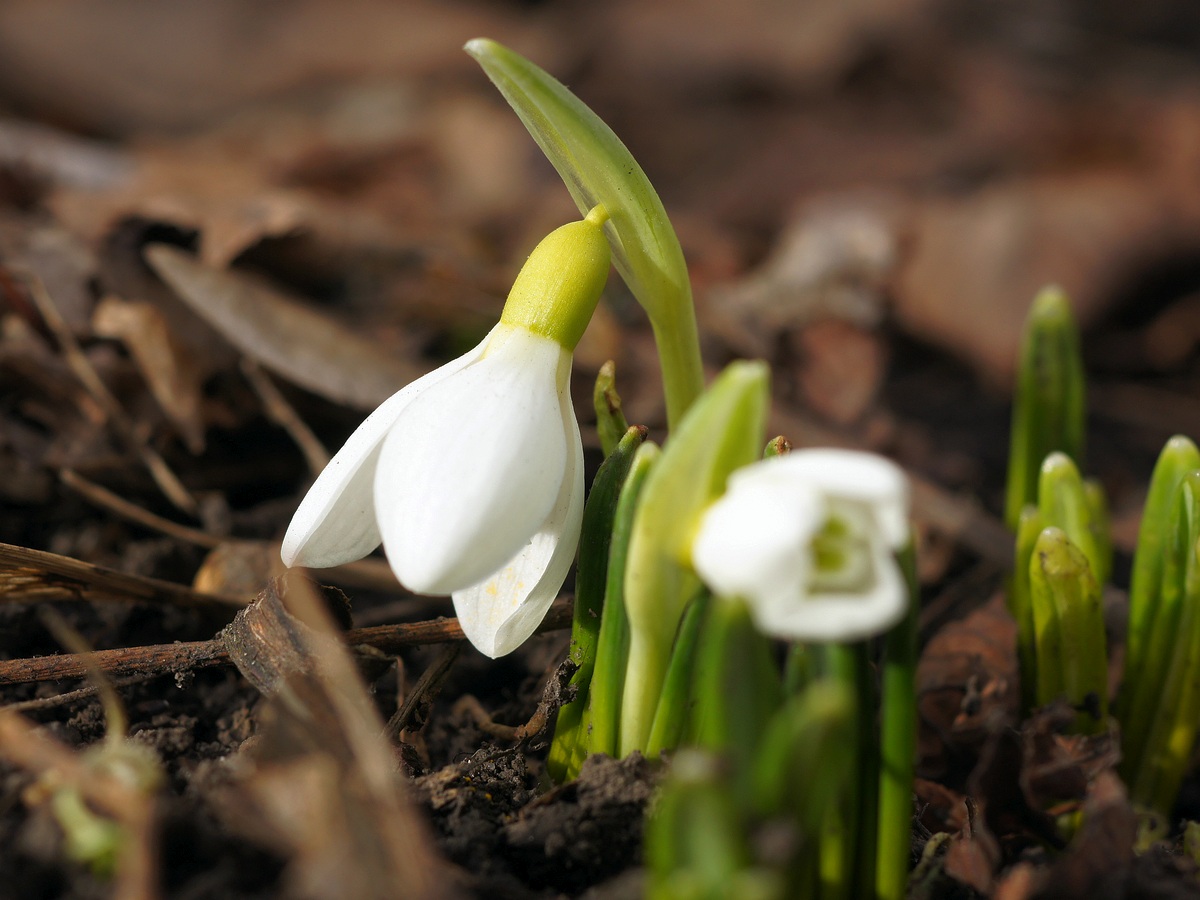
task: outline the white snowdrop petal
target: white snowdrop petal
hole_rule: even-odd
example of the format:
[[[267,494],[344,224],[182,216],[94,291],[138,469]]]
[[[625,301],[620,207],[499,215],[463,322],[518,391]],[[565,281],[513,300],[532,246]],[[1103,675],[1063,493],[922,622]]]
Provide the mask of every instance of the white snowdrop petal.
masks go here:
[[[859,593],[816,593],[766,596],[751,604],[751,613],[759,627],[770,634],[797,640],[838,642],[860,640],[882,633],[900,621],[907,607],[908,597],[903,575],[889,549],[880,542],[873,559],[876,578],[869,590]]]
[[[570,451],[562,485],[551,514],[538,532],[505,566],[481,583],[453,594],[455,609],[465,635],[480,652],[494,659],[515,650],[536,630],[558,593],[574,559],[581,528],[584,504],[583,452],[578,427],[568,398],[564,398],[564,412],[568,425],[566,436]]]
[[[882,534],[890,547],[898,550],[909,538],[908,510],[909,506],[909,482],[901,468],[886,458],[867,452],[833,449],[805,449],[792,452],[763,465],[775,464],[780,467],[778,475],[808,480],[820,493],[861,501],[871,506]]]
[[[694,567],[705,582],[718,593],[730,596],[753,596],[786,585],[794,591],[801,591],[809,576],[809,543],[823,520],[824,505],[820,497],[801,483],[772,484],[770,479],[752,478],[739,481],[705,513],[692,549]]]
[[[373,496],[373,482],[382,444],[389,430],[406,407],[428,389],[481,358],[491,334],[467,353],[407,385],[383,403],[363,421],[318,477],[301,502],[289,525],[282,543],[281,557],[286,566],[330,567],[358,559],[370,553],[380,542]]]
[[[402,584],[419,593],[447,594],[473,585],[504,566],[542,525],[556,502],[566,466],[567,452],[558,393],[559,372],[569,373],[570,355],[555,342],[519,328],[500,326],[481,360],[426,391],[406,408],[384,441],[376,471],[374,497],[380,531],[389,562]]]

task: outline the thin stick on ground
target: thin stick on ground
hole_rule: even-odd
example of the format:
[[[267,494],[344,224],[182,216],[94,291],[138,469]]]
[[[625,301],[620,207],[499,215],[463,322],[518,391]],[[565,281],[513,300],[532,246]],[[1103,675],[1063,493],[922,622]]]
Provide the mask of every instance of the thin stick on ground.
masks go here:
[[[446,646],[435,660],[424,671],[400,707],[387,723],[384,730],[385,737],[394,740],[407,728],[421,706],[430,704],[436,697],[442,684],[462,650],[463,642],[456,641]]]
[[[264,411],[270,420],[285,430],[303,454],[310,471],[315,476],[323,470],[330,460],[328,451],[283,395],[270,377],[256,361],[244,356],[241,361],[241,371],[262,402]]]
[[[230,664],[229,654],[221,637],[210,640],[95,651],[88,655],[100,671],[115,677],[174,674],[212,666]],[[420,622],[389,625],[347,630],[342,637],[351,646],[368,646],[387,653],[394,653],[406,647],[462,641],[465,637],[457,618],[441,618]],[[0,661],[0,685],[64,680],[85,677],[88,670],[85,655],[75,654],[60,655]],[[571,626],[572,598],[560,597],[554,604],[539,628],[539,632],[561,630]]]
[[[247,539],[218,536],[162,517],[131,502],[69,468],[60,470],[59,476],[64,485],[74,490],[91,503],[138,525],[188,543],[211,550],[233,541],[243,542]],[[396,592],[400,587],[390,568],[383,559],[367,558],[336,566],[324,571],[323,577],[338,584],[387,592]]]
[[[176,583],[124,573],[98,565],[43,551],[0,543],[0,600],[24,601],[79,600],[91,602],[136,602],[197,608],[242,608],[249,602],[250,597],[200,592]]]

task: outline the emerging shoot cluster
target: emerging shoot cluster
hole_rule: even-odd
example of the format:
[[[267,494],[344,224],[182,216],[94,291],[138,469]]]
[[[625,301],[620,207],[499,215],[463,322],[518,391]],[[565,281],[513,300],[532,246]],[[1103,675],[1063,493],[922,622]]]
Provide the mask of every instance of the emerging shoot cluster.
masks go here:
[[[1075,710],[1074,731],[1098,735],[1110,730],[1109,661],[1102,603],[1102,591],[1111,576],[1113,555],[1104,492],[1079,474],[1084,432],[1084,385],[1078,335],[1066,297],[1054,288],[1039,294],[1028,316],[1014,408],[1007,513],[1016,531],[1016,561],[1008,598],[1017,624],[1024,710],[1064,701]],[[1112,708],[1120,730],[1121,772],[1136,807],[1166,816],[1173,806],[1193,752],[1200,721],[1200,452],[1188,437],[1176,436],[1167,441],[1152,475],[1133,560],[1123,678]]]

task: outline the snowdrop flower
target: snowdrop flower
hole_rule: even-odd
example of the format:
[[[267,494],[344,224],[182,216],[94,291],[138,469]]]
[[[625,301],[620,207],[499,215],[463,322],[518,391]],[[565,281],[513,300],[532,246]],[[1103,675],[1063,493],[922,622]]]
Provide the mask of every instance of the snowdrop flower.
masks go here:
[[[903,617],[908,603],[908,586],[893,554],[909,541],[907,480],[899,467],[874,454],[837,450],[802,450],[749,465],[730,476],[725,494],[705,511],[692,547],[692,563],[698,574],[715,593],[745,598],[759,627],[765,632],[796,640],[840,642],[866,638],[888,629]]]
[[[557,229],[540,243],[518,275],[499,323],[475,349],[401,389],[370,415],[328,464],[301,503],[284,537],[281,556],[288,566],[327,567],[362,558],[381,543],[399,582],[417,593],[451,594],[464,634],[482,652],[495,658],[513,651],[535,630],[560,588],[576,552],[583,510],[583,457],[580,436],[568,389],[573,351],[589,321],[607,278],[610,258],[602,227],[607,217],[600,206],[585,219]]]

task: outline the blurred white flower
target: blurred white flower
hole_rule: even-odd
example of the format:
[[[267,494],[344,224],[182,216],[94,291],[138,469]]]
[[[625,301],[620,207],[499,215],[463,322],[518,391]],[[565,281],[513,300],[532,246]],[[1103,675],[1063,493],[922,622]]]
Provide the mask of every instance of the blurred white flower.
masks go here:
[[[398,391],[363,422],[316,480],[296,512],[284,538],[281,555],[287,566],[329,567],[361,558],[381,544],[400,583],[417,593],[451,594],[464,635],[483,653],[494,658],[512,652],[537,628],[565,579],[578,545],[583,509],[583,448],[569,393],[572,352],[591,315],[607,277],[610,254],[602,231],[605,215],[601,209],[552,233],[535,249],[516,280],[500,322],[476,348]]]
[[[748,466],[731,475],[725,495],[706,510],[692,548],[692,562],[698,574],[716,594],[743,597],[750,605],[755,621],[765,632],[795,640],[842,642],[862,639],[885,631],[904,617],[909,593],[894,553],[909,541],[907,478],[899,468],[882,457],[860,452],[825,449],[796,451]]]

